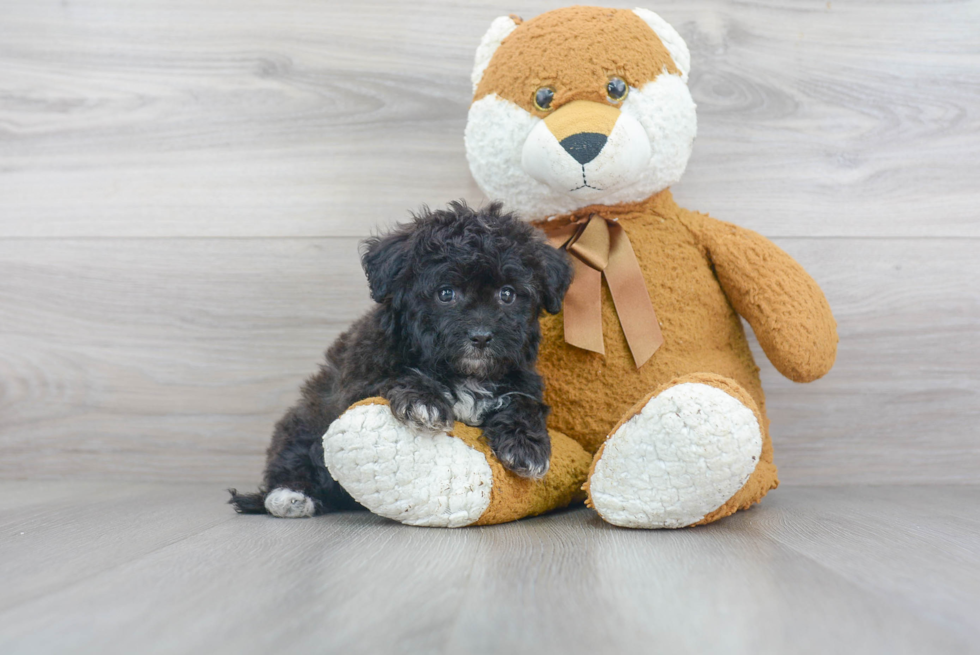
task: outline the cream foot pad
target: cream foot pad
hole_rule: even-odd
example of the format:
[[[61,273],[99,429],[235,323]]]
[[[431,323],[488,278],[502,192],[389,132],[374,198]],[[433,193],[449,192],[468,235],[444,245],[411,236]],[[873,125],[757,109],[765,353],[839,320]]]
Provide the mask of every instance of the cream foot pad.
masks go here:
[[[694,524],[721,506],[745,485],[758,463],[762,447],[760,427],[753,411],[719,388],[700,383],[683,383],[669,388],[647,402],[639,412],[614,431],[598,454],[588,485],[592,503],[603,519],[615,525],[640,528],[676,528]]]

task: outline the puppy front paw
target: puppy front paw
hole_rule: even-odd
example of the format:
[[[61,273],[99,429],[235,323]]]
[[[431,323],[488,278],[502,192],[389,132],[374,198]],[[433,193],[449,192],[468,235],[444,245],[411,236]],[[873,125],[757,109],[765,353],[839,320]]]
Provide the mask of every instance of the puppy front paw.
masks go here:
[[[428,434],[435,434],[452,431],[455,420],[452,407],[445,399],[439,397],[402,388],[392,390],[388,398],[393,415],[400,421],[416,431]]]
[[[549,469],[551,450],[550,438],[545,434],[542,439],[539,435],[535,438],[517,434],[511,435],[507,438],[490,438],[494,454],[504,467],[519,476],[534,479],[539,479],[545,476]]]

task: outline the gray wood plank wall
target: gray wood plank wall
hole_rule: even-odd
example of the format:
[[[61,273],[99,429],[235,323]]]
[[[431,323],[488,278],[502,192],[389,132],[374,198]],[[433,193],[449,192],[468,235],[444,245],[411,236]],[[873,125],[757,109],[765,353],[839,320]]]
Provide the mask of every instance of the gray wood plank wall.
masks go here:
[[[356,253],[357,240],[424,203],[483,198],[468,174],[462,142],[472,53],[491,19],[511,11],[529,17],[566,3],[243,0],[69,0],[6,0],[0,13],[0,478],[44,477],[238,481],[257,480],[270,428],[335,335],[369,305]],[[767,234],[808,268],[826,291],[841,328],[839,363],[828,377],[808,386],[782,380],[757,349],[768,393],[777,461],[785,484],[977,482],[980,468],[980,288],[980,2],[773,2],[664,1],[649,6],[675,25],[692,47],[692,92],[699,106],[700,135],[685,179],[673,189],[680,203]]]

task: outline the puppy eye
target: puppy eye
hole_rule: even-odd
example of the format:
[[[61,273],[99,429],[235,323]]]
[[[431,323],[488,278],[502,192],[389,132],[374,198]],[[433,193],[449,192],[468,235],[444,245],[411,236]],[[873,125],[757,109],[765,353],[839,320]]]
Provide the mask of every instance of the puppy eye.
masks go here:
[[[536,92],[534,96],[534,104],[536,108],[542,111],[549,111],[554,97],[554,90],[549,87],[541,87]]]
[[[606,86],[606,91],[609,98],[614,102],[620,102],[629,94],[629,87],[623,79],[619,77],[611,77]]]
[[[505,286],[500,289],[498,294],[500,301],[504,304],[509,304],[513,303],[516,297],[516,292],[513,287],[509,286]]]
[[[437,297],[440,302],[447,303],[452,302],[455,298],[455,291],[450,287],[444,287],[439,289],[437,293]]]

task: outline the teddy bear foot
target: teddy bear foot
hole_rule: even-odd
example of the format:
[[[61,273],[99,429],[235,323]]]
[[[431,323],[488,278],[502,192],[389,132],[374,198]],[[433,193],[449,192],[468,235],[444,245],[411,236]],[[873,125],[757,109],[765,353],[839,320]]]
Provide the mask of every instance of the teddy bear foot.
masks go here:
[[[374,513],[409,525],[435,527],[456,527],[502,523],[542,513],[584,498],[581,489],[592,458],[580,445],[560,433],[551,432],[552,453],[548,472],[540,479],[523,478],[505,469],[493,455],[480,430],[457,422],[450,430],[434,434],[417,431],[396,419],[385,399],[375,398],[356,403],[331,424],[323,439],[325,464],[332,475],[356,501]]]
[[[698,523],[723,506],[746,485],[758,465],[764,439],[755,412],[737,399],[714,385],[688,382],[669,387],[633,410],[633,415],[617,427],[596,455],[588,486],[590,503],[607,522],[623,527],[644,528],[678,528]]]
[[[446,432],[418,432],[396,419],[387,404],[360,404],[352,407],[332,424],[323,439],[325,462],[332,476],[362,505],[374,513],[410,525],[436,527],[461,527],[476,522],[489,506],[493,479],[491,469],[484,456]]]

